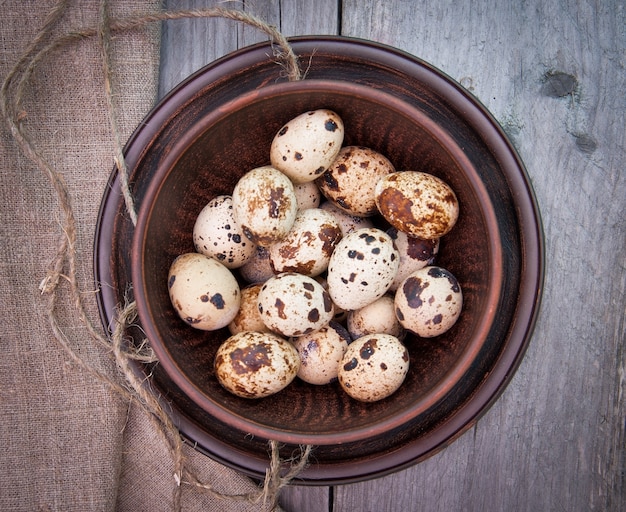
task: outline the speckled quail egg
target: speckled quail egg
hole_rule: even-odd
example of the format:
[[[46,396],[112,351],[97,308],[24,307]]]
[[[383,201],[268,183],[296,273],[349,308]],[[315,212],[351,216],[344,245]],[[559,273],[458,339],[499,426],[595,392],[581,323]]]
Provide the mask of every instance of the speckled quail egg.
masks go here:
[[[299,211],[289,233],[282,239],[269,247],[270,261],[272,267],[276,273],[287,272],[295,272],[312,277],[320,274],[325,271],[335,246],[342,236],[340,227],[333,215],[321,209],[314,208]]]
[[[268,248],[257,245],[255,252],[252,256],[243,266],[238,269],[239,274],[246,282],[251,284],[264,282],[275,275],[271,266]]]
[[[236,279],[229,269],[214,259],[199,253],[186,253],[177,257],[170,266],[168,280],[168,287],[170,299],[178,315],[189,325],[200,330],[215,330],[227,326],[236,315],[240,305],[240,289]]]
[[[386,293],[392,283],[398,268],[399,260],[399,255],[390,236],[379,228],[363,228],[350,233],[337,244],[329,262],[327,278],[328,290],[333,302],[343,309],[352,310],[359,309],[381,297]]]
[[[340,208],[351,215],[364,217],[376,215],[378,211],[375,200],[375,191],[376,185],[380,179],[395,171],[393,164],[383,155],[372,149],[360,146],[347,146],[342,148],[337,156],[325,173],[316,180],[322,194]]]
[[[425,239],[432,239],[439,238],[447,234],[453,227],[458,219],[459,211],[459,202],[454,192],[448,184],[436,176],[427,173],[414,171],[405,171],[390,174],[382,178],[376,186],[375,192],[376,204],[382,216],[393,226],[409,235]]]
[[[257,283],[243,288],[240,291],[241,296],[239,309],[234,319],[227,325],[231,334],[236,334],[245,331],[270,332],[270,329],[265,325],[260,316],[258,309],[258,295],[262,285]]]
[[[234,218],[232,203],[232,197],[228,195],[220,195],[209,201],[201,211],[196,219],[193,230],[193,241],[196,251],[216,259],[230,269],[238,268],[251,258],[255,251],[256,246],[246,237]]]
[[[383,333],[392,335],[401,340],[405,337],[405,330],[395,315],[394,297],[386,293],[384,296],[358,310],[350,311],[347,318],[347,329],[352,339],[356,339],[369,334]]]
[[[310,277],[295,273],[283,273],[269,279],[264,283],[258,297],[258,309],[263,321],[269,329],[284,336],[292,337],[298,337],[312,332],[328,325],[334,314],[333,304],[327,291],[316,281]]]
[[[293,343],[300,356],[300,368],[297,375],[301,380],[314,385],[323,385],[335,381],[338,376],[339,366],[351,340],[349,335],[345,328],[336,322],[332,322],[327,326],[307,335],[293,339]]]
[[[333,203],[329,201],[327,201],[320,204],[320,208],[329,212],[332,213],[339,224],[342,231],[342,236],[345,236],[349,233],[357,229],[374,227],[374,224],[371,218],[367,217],[359,217],[349,214],[341,209]]]
[[[407,350],[399,339],[389,334],[371,334],[362,337],[352,342],[345,353],[339,368],[338,379],[343,390],[354,399],[365,402],[374,402],[390,396],[403,384],[409,368],[409,355]]]
[[[441,240],[437,239],[426,240],[409,236],[396,228],[392,227],[385,231],[392,237],[395,247],[399,250],[400,260],[398,271],[394,280],[390,288],[391,291],[395,291],[401,282],[413,272],[433,263],[438,253]]]
[[[321,193],[317,185],[314,181],[304,183],[294,184],[294,189],[296,196],[298,210],[302,210],[310,208],[316,208],[320,205],[321,199]]]
[[[421,337],[428,338],[440,335],[447,331],[455,324],[461,313],[463,300],[461,287],[453,274],[446,269],[436,266],[427,266],[413,273],[402,282],[395,293],[395,306],[397,318],[404,327]]]
[[[344,126],[342,120],[335,112],[325,109],[319,109],[304,113],[292,119],[283,126],[274,137],[270,147],[270,159],[272,166],[286,174],[295,183],[303,183],[312,181],[323,173],[333,161],[337,155],[343,142],[344,134]]]
[[[272,333],[265,333],[245,331],[228,338],[218,349],[214,362],[214,367],[217,379],[223,387],[235,395],[245,398],[262,398],[277,393],[289,385],[297,374],[300,364],[300,359],[298,353],[291,343]]]
[[[281,172],[270,166],[262,166],[249,171],[241,177],[235,186],[232,196],[233,210],[235,219],[247,237],[257,245],[268,246],[284,237],[289,231],[295,219],[297,208],[297,201],[292,182]]]

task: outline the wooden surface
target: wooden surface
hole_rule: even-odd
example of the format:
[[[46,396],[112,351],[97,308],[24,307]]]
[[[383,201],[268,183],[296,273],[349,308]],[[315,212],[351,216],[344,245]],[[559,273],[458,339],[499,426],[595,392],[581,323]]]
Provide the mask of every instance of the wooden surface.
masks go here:
[[[625,393],[624,371],[626,264],[626,154],[625,127],[626,105],[626,4],[620,0],[590,2],[529,0],[524,2],[393,0],[257,0],[218,5],[246,9],[279,28],[285,35],[338,34],[382,42],[407,51],[435,65],[472,92],[496,116],[522,157],[534,186],[545,228],[547,266],[543,303],[531,344],[517,373],[503,395],[478,423],[445,450],[412,468],[376,480],[331,488],[291,486],[283,493],[282,504],[287,511],[533,511],[626,510]],[[266,39],[264,35],[228,20],[188,20],[165,23],[162,41],[161,94],[199,67],[235,49]],[[171,0],[168,8],[214,6],[214,2]]]

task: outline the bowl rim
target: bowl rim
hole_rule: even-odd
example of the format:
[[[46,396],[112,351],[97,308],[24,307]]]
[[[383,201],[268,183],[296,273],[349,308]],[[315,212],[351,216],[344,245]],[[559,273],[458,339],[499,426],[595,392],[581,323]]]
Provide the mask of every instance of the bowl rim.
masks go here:
[[[327,35],[314,35],[288,38],[297,55],[318,52],[347,59],[359,58],[429,84],[437,84],[441,93],[454,109],[464,109],[467,122],[475,129],[487,132],[492,151],[499,159],[510,189],[515,192],[513,205],[519,222],[518,232],[521,239],[522,278],[516,296],[516,314],[503,344],[503,348],[488,374],[469,399],[454,411],[440,426],[402,444],[402,449],[369,456],[366,463],[349,459],[311,464],[298,477],[298,483],[305,485],[328,485],[357,482],[386,475],[411,466],[441,451],[472,427],[492,406],[508,386],[523,359],[539,316],[545,276],[545,246],[543,226],[537,201],[528,173],[518,153],[493,115],[478,99],[443,71],[413,54],[386,44],[354,37]],[[118,225],[123,234],[132,229],[120,190],[118,170],[114,167],[104,190],[95,231],[93,261],[97,303],[103,328],[110,333],[125,290],[115,288],[116,272],[111,263],[124,258],[126,246],[116,248]],[[141,149],[136,142],[140,137],[152,137],[164,121],[174,114],[176,104],[188,101],[195,91],[186,87],[192,82],[200,89],[228,74],[240,71],[267,58],[271,51],[270,43],[262,42],[236,50],[210,63],[189,76],[158,101],[131,135],[125,147],[126,160],[131,169],[141,156]],[[197,450],[227,466],[256,478],[263,478],[269,463],[268,457],[244,451],[214,436],[175,404],[161,396],[162,405],[169,410],[184,439]],[[150,370],[139,363],[133,363],[132,367],[138,377],[145,380]]]
[[[215,418],[243,432],[264,438],[292,444],[328,445],[361,441],[372,437],[373,433],[397,428],[418,416],[438,402],[459,383],[489,335],[490,327],[496,314],[502,286],[499,278],[502,274],[502,251],[496,214],[489,195],[474,166],[454,139],[424,113],[393,95],[358,84],[335,80],[306,79],[295,82],[286,82],[270,85],[245,93],[203,116],[187,130],[185,139],[175,143],[163,160],[163,164],[155,170],[139,210],[132,245],[132,282],[140,322],[162,367],[177,386],[201,408]],[[448,370],[442,379],[409,407],[373,424],[365,422],[361,427],[336,432],[306,433],[264,425],[232,411],[219,403],[192,381],[172,356],[161,332],[154,328],[157,314],[150,307],[144,283],[149,270],[144,267],[140,255],[145,253],[147,242],[145,234],[154,218],[152,214],[156,200],[170,174],[186,149],[194,144],[203,133],[233,113],[246,108],[252,104],[268,101],[278,97],[304,93],[320,92],[350,95],[359,95],[417,123],[446,150],[462,169],[481,205],[486,227],[490,230],[487,236],[489,243],[489,293],[485,303],[488,307],[482,314],[471,339],[460,355],[455,365]]]

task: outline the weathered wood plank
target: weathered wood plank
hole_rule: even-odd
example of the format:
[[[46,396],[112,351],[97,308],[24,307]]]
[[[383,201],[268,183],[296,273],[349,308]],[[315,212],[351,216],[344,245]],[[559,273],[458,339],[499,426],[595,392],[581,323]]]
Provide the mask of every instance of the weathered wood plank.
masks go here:
[[[264,33],[249,25],[219,18],[207,19],[182,19],[163,23],[159,89],[159,96],[161,97],[188,76],[210,62],[235,50],[268,39]],[[236,1],[216,2],[208,0],[168,0],[164,5],[171,10],[182,10],[208,8],[216,6],[243,10],[278,28],[286,36],[314,34],[336,34],[338,30],[339,10],[337,0],[321,0],[314,2],[303,0],[256,0],[244,2]]]
[[[336,510],[370,510],[373,502],[378,510],[619,510],[626,505],[624,415],[624,314],[626,228],[623,213],[626,203],[624,122],[626,73],[624,69],[625,17],[623,2],[586,3],[573,1],[550,2],[387,2],[344,1],[342,34],[368,38],[397,46],[431,62],[470,89],[493,112],[518,148],[533,182],[543,216],[547,245],[547,274],[543,306],[533,340],[522,366],[503,396],[476,427],[443,452],[414,468],[374,482],[336,488]]]
[[[339,26],[339,0],[318,0],[314,1],[304,0],[282,0],[281,5],[281,31],[286,36],[309,35],[313,34],[317,35],[328,34],[334,35],[338,34]]]
[[[217,18],[202,19],[184,19],[166,22],[162,24],[162,36],[159,86],[159,96],[161,97],[184,79],[204,65],[238,48],[237,27],[233,21]],[[212,6],[215,4],[201,4],[194,0],[167,0],[165,7],[171,10],[186,10]]]
[[[467,87],[489,108],[512,139],[526,165],[536,191],[543,218],[547,245],[547,277],[541,313],[530,348],[511,384],[491,410],[471,430],[438,455],[410,469],[371,482],[335,487],[334,510],[620,510],[626,502],[624,331],[626,279],[626,227],[623,212],[626,201],[626,144],[624,133],[625,95],[626,9],[622,1],[586,2],[573,0],[512,2],[362,0],[324,1],[244,1],[243,6],[279,28],[287,35],[341,33],[394,45],[427,60]],[[223,20],[196,20],[167,23],[163,35],[161,91],[166,91],[197,68],[241,46],[266,39],[252,29]],[[282,504],[287,511],[328,511],[328,488],[292,486],[283,493]],[[169,5],[182,8],[216,4],[201,0],[170,0]]]
[[[331,510],[329,503],[330,492],[328,487],[322,486],[311,487],[295,485],[289,485],[281,490],[279,504],[284,511],[289,512],[325,512]]]

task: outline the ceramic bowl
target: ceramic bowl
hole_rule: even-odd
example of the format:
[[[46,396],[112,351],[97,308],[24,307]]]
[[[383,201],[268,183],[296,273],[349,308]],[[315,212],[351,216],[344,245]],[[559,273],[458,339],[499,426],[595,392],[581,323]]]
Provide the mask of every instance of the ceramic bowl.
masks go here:
[[[115,188],[118,176],[111,176],[112,191],[104,198],[96,249],[96,278],[110,284],[100,302],[103,319],[109,325],[115,305],[130,293],[137,304],[141,331],[129,331],[136,341],[146,335],[160,362],[154,367],[138,366],[137,371],[149,374],[184,435],[209,456],[256,477],[263,475],[267,462],[267,439],[280,440],[286,455],[302,444],[315,445],[314,462],[301,476],[308,483],[348,482],[378,476],[410,465],[438,451],[467,429],[494,401],[510,379],[526,348],[536,315],[543,272],[543,246],[539,214],[523,165],[493,117],[470,95],[442,73],[412,56],[381,45],[342,38],[299,38],[291,42],[303,62],[312,62],[304,80],[289,83],[279,78],[265,44],[238,51],[196,73],[160,102],[133,136],[126,149],[139,215],[136,228],[130,226]],[[338,383],[318,387],[296,380],[277,395],[255,400],[236,397],[220,386],[213,372],[213,359],[219,345],[230,335],[226,328],[211,332],[194,330],[177,316],[168,297],[167,278],[169,266],[180,253],[193,251],[192,228],[198,213],[213,196],[231,193],[237,180],[250,169],[269,163],[269,144],[280,127],[297,115],[320,107],[336,111],[345,122],[345,145],[364,145],[385,154],[399,171],[420,170],[441,177],[456,191],[462,213],[452,232],[442,238],[437,264],[450,270],[459,279],[464,295],[463,312],[452,330],[436,338],[423,339],[411,334],[404,340],[410,354],[410,370],[402,387],[389,398],[373,403],[356,402],[342,391]]]

